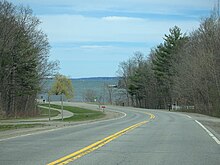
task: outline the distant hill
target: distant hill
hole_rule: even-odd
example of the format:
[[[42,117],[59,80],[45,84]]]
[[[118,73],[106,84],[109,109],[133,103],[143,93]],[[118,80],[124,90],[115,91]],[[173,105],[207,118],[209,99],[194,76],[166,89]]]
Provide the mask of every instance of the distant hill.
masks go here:
[[[104,102],[108,102],[109,98],[109,94],[106,88],[107,86],[111,87],[115,87],[118,85],[119,77],[91,77],[87,78],[71,78],[72,84],[73,82],[74,92],[74,97],[72,100],[77,102],[81,102],[85,101],[85,94],[90,90],[91,90],[95,93],[96,97],[98,97],[102,96],[102,101]],[[49,89],[51,86],[54,80],[49,78],[45,80],[44,88],[45,89]],[[39,94],[38,99],[43,99],[47,101],[48,96],[47,95],[47,94],[44,89],[43,91]],[[51,100],[55,101],[59,101],[60,100],[60,96],[53,95],[52,97],[51,95]]]
[[[120,78],[118,77],[90,77],[86,78],[72,78],[72,80],[117,80]]]

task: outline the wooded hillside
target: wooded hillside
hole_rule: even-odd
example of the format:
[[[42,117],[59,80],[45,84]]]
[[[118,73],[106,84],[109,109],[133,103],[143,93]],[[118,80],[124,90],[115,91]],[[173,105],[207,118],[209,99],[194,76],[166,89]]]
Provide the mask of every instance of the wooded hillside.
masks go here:
[[[120,83],[121,87],[127,90],[128,95],[127,98],[127,104],[133,106],[149,108],[167,108],[171,105],[178,105],[178,108],[186,109],[187,105],[191,107],[191,111],[207,114],[215,116],[220,116],[220,37],[220,20],[218,11],[214,11],[211,16],[202,20],[198,29],[187,35],[182,33],[180,28],[176,26],[170,29],[168,34],[164,35],[164,42],[153,48],[150,54],[145,58],[143,54],[139,52],[135,53],[135,56],[127,61],[123,62],[119,65],[119,74],[121,78]]]

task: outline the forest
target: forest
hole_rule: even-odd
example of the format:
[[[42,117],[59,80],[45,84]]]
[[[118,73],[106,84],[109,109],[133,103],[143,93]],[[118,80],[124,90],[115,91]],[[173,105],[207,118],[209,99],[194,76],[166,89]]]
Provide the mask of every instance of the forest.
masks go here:
[[[40,91],[41,87],[41,83],[43,79],[52,75],[55,71],[57,67],[57,62],[49,62],[49,54],[50,46],[46,35],[40,30],[39,26],[41,22],[36,16],[34,16],[31,9],[27,7],[13,5],[12,3],[5,1],[0,1],[0,71],[0,115],[4,117],[11,117],[15,118],[25,116],[32,116],[36,115],[37,111],[36,104],[36,94]]]
[[[135,52],[133,57],[125,61],[120,63],[118,72],[120,79],[119,84],[120,88],[127,90],[125,96],[126,105],[156,109],[167,109],[172,105],[177,109],[206,114],[214,116],[220,116],[220,46],[220,19],[218,10],[214,10],[210,16],[201,20],[199,28],[187,34],[183,34],[180,28],[176,26],[169,29],[169,34],[164,35],[163,42],[152,48],[150,53],[146,57],[140,52]]]

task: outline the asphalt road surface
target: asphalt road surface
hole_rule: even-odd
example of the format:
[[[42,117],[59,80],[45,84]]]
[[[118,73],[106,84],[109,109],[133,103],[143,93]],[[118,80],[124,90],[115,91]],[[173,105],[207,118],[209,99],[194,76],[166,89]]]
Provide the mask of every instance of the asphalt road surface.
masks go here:
[[[86,165],[220,165],[220,145],[216,139],[203,128],[192,118],[186,115],[177,113],[121,107],[110,107],[106,110],[116,110],[124,113],[124,115],[118,119],[91,123],[49,131],[49,132],[40,133],[27,136],[8,139],[0,141],[0,165],[26,165],[63,164]]]

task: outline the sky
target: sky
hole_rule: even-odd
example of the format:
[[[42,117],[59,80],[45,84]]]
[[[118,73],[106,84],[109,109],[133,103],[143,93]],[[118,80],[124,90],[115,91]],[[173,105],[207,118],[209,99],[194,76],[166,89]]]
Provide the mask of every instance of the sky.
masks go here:
[[[147,57],[151,49],[155,47],[163,41],[163,36],[169,32],[169,29],[176,25],[181,28],[183,33],[189,33],[198,28],[202,18],[209,16],[217,0],[128,0],[8,0],[17,5],[21,4],[29,7],[33,10],[33,14],[37,16],[42,22],[39,28],[47,35],[51,46],[50,55],[50,60],[56,60],[60,61],[60,73],[73,78],[98,77],[108,77],[117,76],[117,72],[119,63],[127,60],[132,57],[135,52],[140,51]]]

